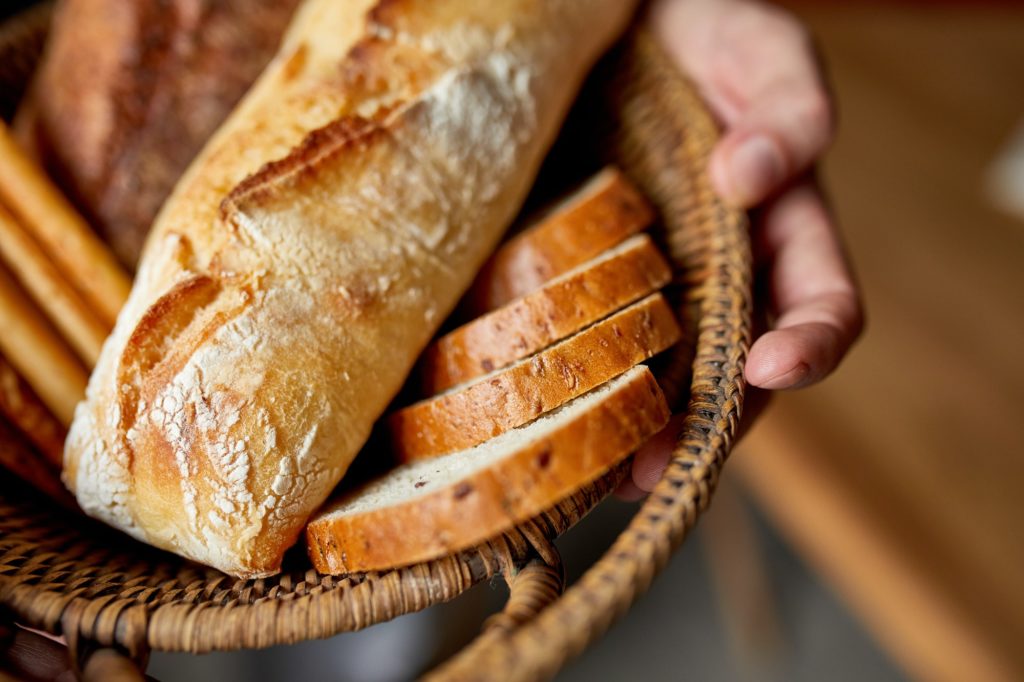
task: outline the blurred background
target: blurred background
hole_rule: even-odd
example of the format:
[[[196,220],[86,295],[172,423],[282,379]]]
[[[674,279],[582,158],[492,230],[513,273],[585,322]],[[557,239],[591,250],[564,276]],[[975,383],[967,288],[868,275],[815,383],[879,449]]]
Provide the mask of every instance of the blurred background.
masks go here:
[[[560,680],[678,679],[725,680],[1024,680],[1024,417],[1024,7],[1014,3],[922,3],[794,3],[790,5],[813,28],[830,68],[840,110],[840,136],[823,169],[868,301],[869,331],[839,372],[821,387],[779,396],[732,457],[711,511],[646,596],[598,643],[562,673]],[[351,635],[267,651],[205,656],[154,655],[148,672],[159,680],[293,679],[298,670],[311,679],[405,680],[470,640],[483,617],[501,605],[505,588],[486,584],[452,604]],[[560,543],[572,577],[594,560],[631,517],[632,504],[609,501]],[[7,1],[2,12],[13,12],[21,3]]]

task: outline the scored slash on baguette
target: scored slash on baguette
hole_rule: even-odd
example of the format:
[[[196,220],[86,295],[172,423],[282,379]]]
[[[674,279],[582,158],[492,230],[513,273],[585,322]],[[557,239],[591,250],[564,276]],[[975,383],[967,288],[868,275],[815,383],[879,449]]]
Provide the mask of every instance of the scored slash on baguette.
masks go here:
[[[399,461],[405,462],[438,456],[475,446],[510,429],[520,426],[609,380],[676,343],[682,334],[680,328],[663,295],[656,293],[602,321],[535,355],[484,377],[464,387],[458,387],[393,413],[388,420],[394,452]]]
[[[616,311],[667,284],[671,277],[671,270],[649,236],[639,234],[593,260],[549,282],[539,289],[467,324],[440,338],[425,351],[421,364],[422,387],[425,394],[433,395],[525,358],[610,315]]]
[[[475,316],[499,307],[538,288],[551,279],[577,267],[649,226],[654,218],[654,211],[646,199],[618,169],[609,166],[595,176],[563,203],[555,208],[537,223],[501,246],[480,272],[466,299],[467,311]]]
[[[327,506],[314,516],[306,530],[309,556],[318,572],[334,574],[385,569],[428,560],[473,546],[537,515],[616,466],[668,422],[670,414],[664,397],[648,367],[639,366],[524,427],[511,430],[481,445],[441,458],[407,464]]]

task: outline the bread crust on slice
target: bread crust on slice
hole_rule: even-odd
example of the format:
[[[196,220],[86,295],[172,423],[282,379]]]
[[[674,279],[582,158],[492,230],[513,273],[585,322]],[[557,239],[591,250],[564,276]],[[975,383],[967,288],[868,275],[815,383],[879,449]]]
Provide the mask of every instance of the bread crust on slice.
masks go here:
[[[424,394],[432,395],[496,370],[529,356],[610,315],[621,308],[665,286],[671,280],[671,270],[649,236],[639,235],[631,238],[615,249],[549,282],[539,289],[456,329],[439,339],[426,350],[421,361],[421,381]]]
[[[477,445],[508,430],[521,426],[604,383],[674,344],[680,337],[680,328],[663,296],[657,293],[533,356],[466,386],[420,402],[393,413],[388,420],[395,455],[401,463],[440,456]]]
[[[469,313],[479,315],[499,307],[538,288],[551,279],[584,263],[649,226],[654,218],[654,211],[642,193],[616,167],[607,167],[565,201],[523,232],[511,239],[498,249],[480,272],[466,299]]]
[[[317,571],[334,574],[383,569],[424,561],[473,546],[539,514],[614,467],[666,424],[671,413],[649,368],[639,366],[534,424],[507,433],[477,448],[438,459],[414,463],[397,468],[380,479],[333,502],[316,514],[306,529],[309,556]],[[389,505],[384,499],[400,500]]]

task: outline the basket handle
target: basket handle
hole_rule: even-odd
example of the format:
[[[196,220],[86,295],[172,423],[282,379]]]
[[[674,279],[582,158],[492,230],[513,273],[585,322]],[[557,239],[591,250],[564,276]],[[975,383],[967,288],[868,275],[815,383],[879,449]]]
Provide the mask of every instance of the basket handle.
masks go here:
[[[509,587],[509,596],[504,608],[499,612],[489,617],[484,623],[480,637],[504,636],[531,620],[542,610],[561,596],[564,588],[564,574],[560,560],[553,565],[536,556],[531,558],[521,567],[513,571],[504,571],[504,577]],[[476,646],[475,642],[469,646]]]
[[[454,680],[471,679],[479,675],[477,665],[481,657],[505,640],[512,633],[535,618],[538,614],[562,595],[564,587],[564,573],[560,557],[553,545],[548,545],[543,558],[535,552],[523,563],[518,566],[507,564],[502,572],[509,589],[509,596],[503,609],[486,620],[478,636],[458,653],[425,676],[423,680],[436,682]]]
[[[131,659],[115,649],[105,648],[94,651],[85,661],[82,671],[81,678],[83,682],[142,682],[147,679],[136,663]]]

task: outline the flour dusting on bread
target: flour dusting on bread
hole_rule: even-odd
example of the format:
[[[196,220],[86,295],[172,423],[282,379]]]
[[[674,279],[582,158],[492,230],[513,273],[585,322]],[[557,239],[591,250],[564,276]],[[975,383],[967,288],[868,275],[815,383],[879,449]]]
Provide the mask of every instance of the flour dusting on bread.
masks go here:
[[[154,226],[131,297],[101,355],[66,448],[66,480],[86,511],[150,543],[245,577],[272,574],[312,513],[341,478],[420,353],[517,213],[586,71],[626,24],[634,3],[618,0],[503,0],[494,3],[305,0],[278,56],[182,179]]]

